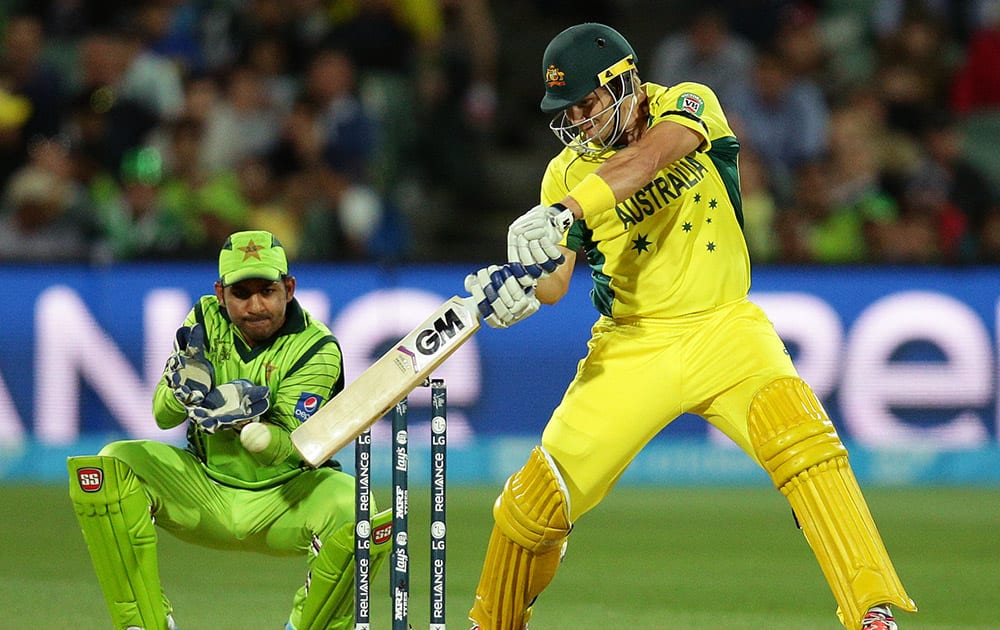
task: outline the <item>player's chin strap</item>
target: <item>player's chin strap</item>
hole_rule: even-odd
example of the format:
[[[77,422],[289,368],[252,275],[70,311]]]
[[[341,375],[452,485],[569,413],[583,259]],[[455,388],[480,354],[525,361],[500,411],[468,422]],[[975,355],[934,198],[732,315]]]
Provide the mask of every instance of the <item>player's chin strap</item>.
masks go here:
[[[117,458],[108,456],[78,456],[67,459],[70,481],[69,493],[98,578],[116,628],[134,627],[152,629],[168,628],[168,611],[164,601],[158,574],[155,528],[150,513],[150,506],[139,480],[129,466]]]
[[[535,447],[523,468],[508,479],[493,509],[495,523],[490,540],[470,619],[483,630],[521,630],[525,627],[531,605],[553,578],[563,554],[564,544],[571,529],[568,492],[555,464],[542,447]]]
[[[917,610],[915,604],[906,593],[893,567],[848,461],[847,452],[816,396],[805,382],[798,378],[786,377],[771,382],[757,393],[750,406],[749,430],[751,442],[762,465],[769,473],[775,486],[786,496],[832,590],[839,607],[838,614],[848,630],[860,630],[863,615],[873,606],[888,603],[910,612]]]

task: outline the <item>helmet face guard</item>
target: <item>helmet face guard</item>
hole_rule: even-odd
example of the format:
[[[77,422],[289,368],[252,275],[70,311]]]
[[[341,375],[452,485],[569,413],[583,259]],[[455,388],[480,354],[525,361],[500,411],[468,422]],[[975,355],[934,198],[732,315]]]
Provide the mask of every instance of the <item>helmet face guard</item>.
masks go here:
[[[636,109],[638,101],[636,90],[637,79],[635,73],[630,71],[613,78],[605,87],[612,98],[612,103],[590,116],[576,121],[571,120],[567,109],[556,114],[550,122],[549,128],[564,145],[580,154],[597,155],[607,152],[615,147],[624,133]]]
[[[549,44],[544,53],[542,66],[545,94],[541,102],[541,111],[555,115],[549,126],[564,145],[582,153],[593,154],[607,151],[620,139],[636,107],[638,78],[636,71],[635,52],[625,38],[613,28],[597,23],[585,23],[568,28],[557,35]],[[605,89],[611,95],[612,105],[584,120],[572,121],[567,114],[571,107],[598,89]]]

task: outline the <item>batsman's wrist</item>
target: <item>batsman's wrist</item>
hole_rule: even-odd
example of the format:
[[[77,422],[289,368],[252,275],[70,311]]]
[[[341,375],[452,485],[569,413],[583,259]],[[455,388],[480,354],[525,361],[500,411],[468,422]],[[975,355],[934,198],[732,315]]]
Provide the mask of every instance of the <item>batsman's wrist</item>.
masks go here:
[[[615,195],[609,184],[600,176],[595,173],[591,173],[584,177],[573,189],[569,191],[568,196],[573,198],[580,207],[584,219],[599,213],[613,209],[617,203]]]

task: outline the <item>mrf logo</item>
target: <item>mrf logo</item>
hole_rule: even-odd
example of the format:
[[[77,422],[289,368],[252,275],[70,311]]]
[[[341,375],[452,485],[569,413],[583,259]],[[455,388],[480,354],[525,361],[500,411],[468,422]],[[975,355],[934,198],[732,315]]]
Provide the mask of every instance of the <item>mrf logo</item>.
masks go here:
[[[103,485],[103,470],[99,468],[89,467],[77,470],[77,476],[79,485],[82,491],[91,493],[100,491]]]
[[[457,312],[454,308],[449,308],[442,317],[435,320],[432,329],[422,329],[416,337],[416,347],[421,354],[429,356],[436,354],[448,340],[456,336],[459,331],[463,330],[466,326]]]

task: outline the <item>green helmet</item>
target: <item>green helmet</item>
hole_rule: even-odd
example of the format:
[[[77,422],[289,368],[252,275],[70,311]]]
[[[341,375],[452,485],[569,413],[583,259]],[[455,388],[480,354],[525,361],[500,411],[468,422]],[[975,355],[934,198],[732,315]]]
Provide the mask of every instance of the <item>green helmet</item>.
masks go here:
[[[632,47],[622,35],[611,27],[597,23],[585,23],[568,28],[557,35],[549,44],[544,52],[542,67],[546,91],[541,103],[541,110],[546,113],[554,113],[568,108],[610,80],[626,72],[635,70],[635,53]]]

